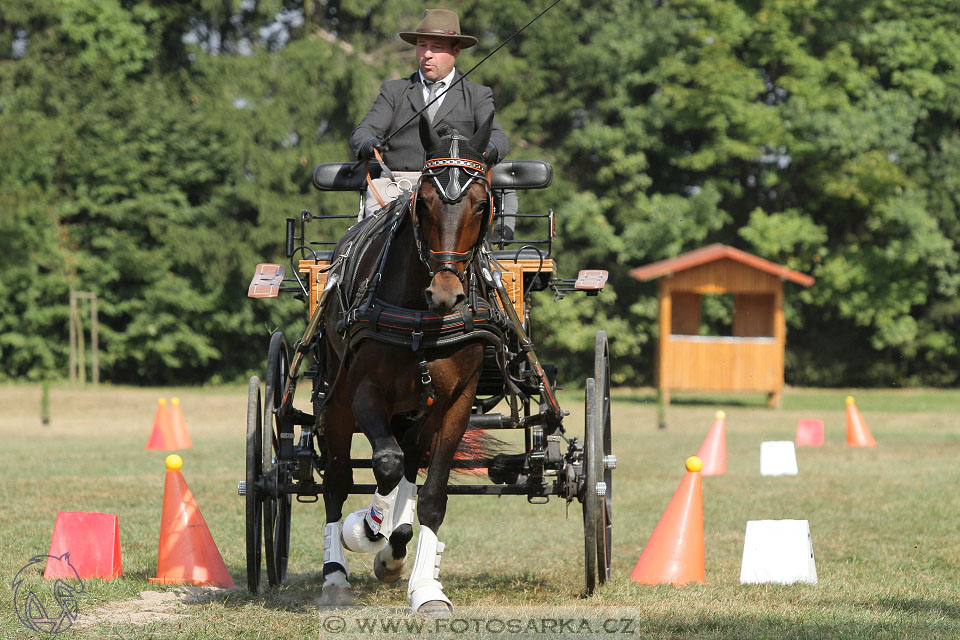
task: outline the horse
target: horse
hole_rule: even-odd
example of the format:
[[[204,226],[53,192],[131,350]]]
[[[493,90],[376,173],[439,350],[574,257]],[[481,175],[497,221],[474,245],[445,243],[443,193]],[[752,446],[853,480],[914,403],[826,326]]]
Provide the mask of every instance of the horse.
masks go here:
[[[445,517],[448,486],[454,455],[467,428],[481,369],[484,339],[496,339],[495,310],[475,294],[485,286],[476,273],[475,260],[490,227],[493,206],[488,168],[480,151],[488,146],[492,115],[469,140],[454,130],[437,132],[426,118],[420,117],[419,132],[427,159],[417,187],[390,206],[352,227],[338,243],[333,256],[345,256],[338,266],[343,282],[323,313],[325,344],[323,364],[330,386],[321,411],[327,456],[323,472],[325,513],[322,605],[340,606],[354,603],[345,551],[376,553],[373,572],[380,581],[391,584],[399,579],[413,534],[414,516],[419,520],[419,534],[406,596],[414,613],[449,614],[454,609],[438,578],[443,543],[436,537]],[[370,507],[343,516],[342,507],[354,484],[349,452],[355,424],[370,442],[376,487]],[[417,475],[426,464],[426,476],[418,495]]]

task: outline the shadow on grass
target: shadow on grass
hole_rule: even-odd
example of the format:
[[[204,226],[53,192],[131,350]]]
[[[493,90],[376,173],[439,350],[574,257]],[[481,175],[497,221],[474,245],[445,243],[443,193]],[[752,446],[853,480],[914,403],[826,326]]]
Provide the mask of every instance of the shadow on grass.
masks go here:
[[[960,620],[960,606],[942,599],[931,600],[919,598],[899,598],[891,597],[881,599],[876,603],[871,603],[865,606],[887,610],[894,610],[913,615],[921,615],[930,614],[943,616],[955,620]]]
[[[323,578],[322,571],[302,574],[289,574],[286,586],[268,587],[264,575],[260,593],[252,594],[246,589],[245,582],[236,589],[212,591],[202,596],[194,596],[182,600],[183,604],[206,604],[216,602],[227,608],[241,608],[253,603],[259,603],[268,609],[298,613],[311,612],[318,607],[322,590]],[[494,592],[510,591],[522,584],[524,589],[550,588],[552,584],[527,571],[514,574],[494,573],[452,574],[442,577],[446,593],[468,590],[472,593],[479,589]],[[407,612],[406,592],[407,576],[392,585],[384,585],[372,575],[351,574],[350,579],[357,602],[346,609],[361,609],[369,607],[383,607],[368,602],[368,596],[376,592],[388,591],[395,592],[398,612]]]

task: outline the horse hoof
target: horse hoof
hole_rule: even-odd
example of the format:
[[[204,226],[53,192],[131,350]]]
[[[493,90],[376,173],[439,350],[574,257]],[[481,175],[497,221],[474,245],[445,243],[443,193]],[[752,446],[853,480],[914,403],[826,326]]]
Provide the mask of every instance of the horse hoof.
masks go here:
[[[380,559],[379,554],[375,559],[373,568],[376,577],[381,583],[388,584],[394,584],[400,579],[403,567],[403,564],[393,569],[388,568],[385,562]]]
[[[332,586],[323,587],[319,602],[319,606],[324,607],[348,607],[355,605],[355,598],[349,587],[343,586]]]
[[[417,609],[416,613],[420,614],[436,616],[451,616],[453,611],[452,606],[441,600],[432,600],[425,602]]]

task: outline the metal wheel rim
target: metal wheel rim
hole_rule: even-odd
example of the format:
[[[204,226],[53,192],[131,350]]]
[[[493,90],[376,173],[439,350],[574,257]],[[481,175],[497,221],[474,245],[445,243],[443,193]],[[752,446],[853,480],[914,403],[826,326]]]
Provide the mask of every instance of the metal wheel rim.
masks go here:
[[[604,331],[599,331],[596,337],[595,360],[595,376],[596,388],[595,399],[597,406],[594,414],[598,427],[596,431],[598,457],[600,476],[606,487],[605,497],[601,498],[598,522],[598,575],[600,583],[605,583],[610,576],[612,559],[612,474],[613,470],[606,467],[602,460],[612,453],[610,400],[610,374],[608,342]]]
[[[279,442],[280,418],[274,410],[282,404],[282,397],[289,368],[289,360],[284,336],[280,331],[272,335],[268,350],[266,380],[265,380],[262,436],[263,460],[263,475],[271,482],[281,484],[286,481],[279,463]],[[284,585],[286,581],[289,546],[291,511],[291,496],[277,493],[276,489],[265,494],[263,507],[263,527],[264,545],[267,551],[266,558],[267,576],[270,586]]]
[[[250,379],[248,395],[246,443],[246,492],[245,496],[246,518],[246,536],[247,582],[249,591],[254,594],[258,593],[261,579],[263,508],[262,499],[257,490],[257,485],[262,469],[262,407],[259,378],[255,376]]]
[[[586,381],[585,396],[585,427],[583,465],[584,481],[582,504],[584,527],[584,543],[585,547],[584,562],[585,590],[586,595],[591,595],[596,587],[598,553],[598,530],[599,502],[595,488],[598,481],[598,467],[596,463],[596,441],[595,430],[596,422],[594,418],[596,388],[594,379],[589,377]]]

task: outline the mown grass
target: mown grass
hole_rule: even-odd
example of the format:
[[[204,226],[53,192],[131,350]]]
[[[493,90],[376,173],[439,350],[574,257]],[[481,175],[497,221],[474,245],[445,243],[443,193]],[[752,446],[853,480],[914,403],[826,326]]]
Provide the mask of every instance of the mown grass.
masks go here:
[[[852,393],[879,445],[873,449],[852,449],[844,443],[844,398],[851,390],[794,390],[785,393],[782,410],[765,409],[763,399],[744,396],[679,397],[667,411],[667,429],[657,429],[657,409],[648,390],[618,390],[614,397],[614,446],[620,462],[614,478],[614,577],[591,599],[581,599],[583,536],[579,504],[529,505],[522,497],[452,497],[440,538],[447,543],[441,579],[460,616],[486,619],[567,617],[594,620],[591,636],[620,636],[598,625],[607,618],[628,619],[635,636],[662,638],[879,638],[960,637],[960,585],[955,576],[960,560],[960,502],[956,498],[960,428],[956,420],[960,391],[859,391]],[[180,395],[195,446],[184,454],[183,472],[237,585],[245,585],[243,501],[235,492],[243,473],[246,388],[158,390],[102,387],[98,390],[52,389],[51,425],[40,426],[40,387],[0,386],[0,470],[4,518],[0,520],[0,574],[3,578],[0,636],[31,637],[14,615],[11,579],[33,555],[47,553],[57,510],[99,511],[119,514],[124,577],[114,581],[89,580],[79,602],[81,613],[99,611],[109,602],[136,599],[140,592],[172,589],[146,582],[155,573],[165,453],[144,450],[158,396]],[[403,618],[406,584],[384,588],[373,579],[369,558],[349,556],[360,610],[317,614],[322,562],[322,504],[294,506],[289,586],[254,596],[241,589],[213,593],[176,609],[181,615],[135,626],[119,621],[68,631],[75,638],[309,638],[322,636],[325,617]],[[698,449],[719,407],[727,412],[727,475],[703,478],[707,584],[682,587],[636,585],[626,578],[684,473],[683,460]],[[739,585],[739,573],[746,520],[792,518],[810,520],[819,581],[816,585]],[[821,448],[800,448],[798,477],[763,478],[759,474],[760,441],[792,439],[798,417],[819,417],[825,421],[828,442]],[[582,434],[582,397],[571,391],[560,398],[572,415],[565,422],[572,436]],[[552,637],[548,629],[538,628],[535,637]],[[357,496],[350,506],[364,507],[365,498]],[[518,636],[505,630],[489,637]],[[569,627],[553,635],[570,637]]]

